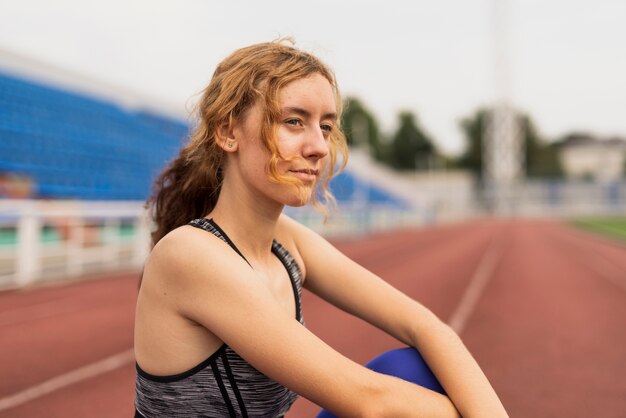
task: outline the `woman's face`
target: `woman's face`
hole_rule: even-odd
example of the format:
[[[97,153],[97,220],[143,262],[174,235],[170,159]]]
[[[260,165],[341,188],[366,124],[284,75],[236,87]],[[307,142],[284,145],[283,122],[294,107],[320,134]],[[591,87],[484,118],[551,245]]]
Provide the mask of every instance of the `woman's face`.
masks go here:
[[[310,199],[315,187],[327,163],[329,150],[329,136],[337,120],[335,98],[332,87],[326,78],[317,73],[305,78],[299,79],[288,84],[278,93],[281,112],[276,138],[276,144],[283,158],[277,165],[278,173],[296,180],[299,186],[275,182],[269,175],[268,164],[271,155],[262,142],[260,135],[261,120],[264,116],[261,107],[257,102],[248,112],[242,124],[234,129],[238,145],[235,161],[238,173],[245,184],[256,192],[282,204],[293,206],[305,205]]]

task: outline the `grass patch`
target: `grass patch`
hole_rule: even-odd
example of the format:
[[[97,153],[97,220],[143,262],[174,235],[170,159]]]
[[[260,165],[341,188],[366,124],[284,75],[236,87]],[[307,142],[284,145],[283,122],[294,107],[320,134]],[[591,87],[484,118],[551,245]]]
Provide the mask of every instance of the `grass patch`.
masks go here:
[[[626,242],[626,217],[594,217],[592,218],[581,218],[570,221],[570,223],[579,228],[611,238],[620,240]]]

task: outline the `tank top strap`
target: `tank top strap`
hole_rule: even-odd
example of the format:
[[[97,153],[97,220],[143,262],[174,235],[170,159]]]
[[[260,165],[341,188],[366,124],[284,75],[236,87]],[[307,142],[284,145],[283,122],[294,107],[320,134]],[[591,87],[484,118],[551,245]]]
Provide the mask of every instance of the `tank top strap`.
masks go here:
[[[228,236],[212,219],[200,218],[189,221],[189,225],[205,230],[211,233],[221,239],[225,242],[250,265],[248,261],[245,257]]]
[[[302,273],[296,261],[286,248],[278,241],[273,240],[272,251],[279,259],[287,271],[293,289],[296,306],[296,314],[297,320],[304,324],[302,313],[301,301],[302,297]]]

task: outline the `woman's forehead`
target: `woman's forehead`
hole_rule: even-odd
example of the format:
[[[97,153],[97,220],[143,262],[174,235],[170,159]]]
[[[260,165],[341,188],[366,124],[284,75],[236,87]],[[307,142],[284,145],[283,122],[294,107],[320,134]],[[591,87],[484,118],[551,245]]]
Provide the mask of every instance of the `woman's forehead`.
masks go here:
[[[290,110],[301,111],[298,113],[321,113],[325,115],[329,115],[336,114],[336,103],[334,91],[329,81],[323,76],[317,73],[310,76],[295,80],[283,87],[279,93],[279,99],[281,110]]]

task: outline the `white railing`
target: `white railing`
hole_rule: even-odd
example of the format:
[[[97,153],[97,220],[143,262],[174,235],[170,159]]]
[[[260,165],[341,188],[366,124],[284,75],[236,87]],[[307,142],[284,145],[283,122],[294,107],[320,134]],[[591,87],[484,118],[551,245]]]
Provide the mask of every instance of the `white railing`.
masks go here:
[[[21,287],[38,282],[76,277],[87,274],[132,269],[140,271],[149,251],[151,223],[141,202],[72,201],[52,200],[10,200],[0,199],[0,288]],[[333,212],[325,224],[323,215],[310,207],[286,209],[288,214],[309,227],[328,237],[357,236],[382,230],[411,226],[416,226],[436,222],[431,209],[402,209],[371,205],[367,206],[360,201],[349,205],[344,205]]]
[[[8,200],[2,199],[0,205],[0,287],[20,287],[36,282],[60,278],[69,278],[91,273],[130,269],[141,269],[149,249],[149,220],[141,202],[48,201],[42,200]]]
[[[141,202],[14,200],[0,199],[0,288],[21,287],[36,282],[69,278],[93,273],[132,269],[137,271],[141,269],[149,251],[151,223]],[[404,209],[382,205],[378,206],[360,200],[341,205],[325,223],[322,215],[310,207],[285,209],[288,215],[328,237],[357,236],[384,230],[461,221],[488,214],[472,193],[464,193],[461,197],[444,195],[438,190],[418,206]],[[526,217],[543,216],[558,217],[626,215],[626,183],[618,183],[610,186],[584,183],[569,183],[527,182],[519,192],[519,199],[512,215]]]
[[[450,222],[468,219],[477,216],[473,208],[465,207],[463,213],[454,213],[448,208],[430,204],[412,208],[408,207],[404,208],[382,204],[367,204],[363,202],[356,201],[352,202],[345,202],[330,212],[330,216],[326,220],[320,212],[309,206],[301,208],[285,208],[285,213],[294,219],[326,237],[332,238],[337,237],[356,237],[377,232],[410,227],[418,227],[443,222]]]
[[[598,216],[626,216],[626,181],[607,183],[572,181],[560,181],[530,180],[519,186],[514,192],[514,208],[507,212],[513,215],[528,217],[549,217],[564,218]]]

